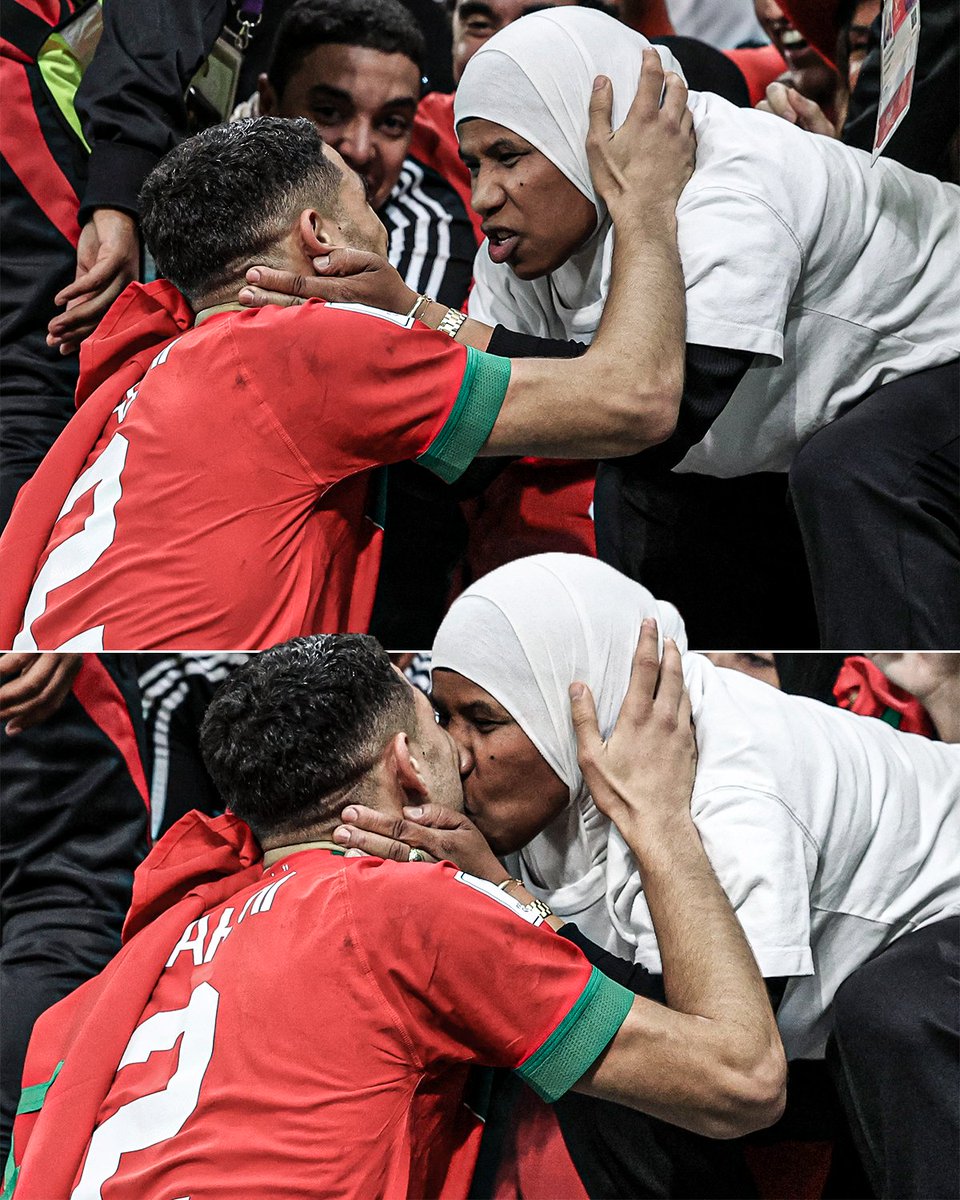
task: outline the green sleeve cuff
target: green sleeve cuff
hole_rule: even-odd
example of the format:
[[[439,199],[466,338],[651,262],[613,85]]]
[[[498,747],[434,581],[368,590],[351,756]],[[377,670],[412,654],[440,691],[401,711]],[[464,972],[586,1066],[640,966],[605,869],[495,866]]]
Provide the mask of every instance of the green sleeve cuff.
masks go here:
[[[634,1001],[634,993],[593,968],[585,988],[569,1013],[541,1046],[516,1069],[521,1078],[545,1101],[552,1103],[565,1093],[580,1079],[610,1042],[622,1024]]]
[[[37,1112],[41,1110],[48,1091],[64,1065],[64,1061],[60,1060],[48,1081],[22,1089],[16,1112],[16,1116]],[[21,1168],[15,1164],[14,1133],[11,1133],[9,1153],[4,1170],[2,1200],[12,1200]]]
[[[509,359],[490,354],[468,347],[466,365],[458,396],[444,425],[427,448],[416,460],[431,470],[447,483],[455,482],[471,463],[487,440],[499,414],[510,378],[511,365]]]

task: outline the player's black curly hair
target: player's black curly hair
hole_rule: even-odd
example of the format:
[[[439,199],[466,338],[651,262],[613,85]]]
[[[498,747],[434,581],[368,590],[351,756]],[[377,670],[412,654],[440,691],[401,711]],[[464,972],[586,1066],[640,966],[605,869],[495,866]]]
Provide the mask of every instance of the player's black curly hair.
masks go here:
[[[412,60],[423,76],[426,58],[425,39],[414,18],[399,0],[297,0],[284,15],[277,30],[267,74],[279,97],[306,57],[317,45],[340,44],[405,55]]]
[[[415,735],[417,720],[412,688],[392,667],[388,656],[375,639],[362,635],[337,634],[294,639],[252,657],[224,682],[209,705],[201,728],[200,745],[205,764],[227,807],[248,823],[260,841],[301,832],[330,818],[340,807],[342,792],[369,771],[392,736],[401,731]]]
[[[182,142],[165,156],[147,176],[140,194],[142,232],[160,274],[171,280],[192,303],[231,282],[244,263],[260,257],[261,262],[307,207],[332,215],[338,212],[342,172],[323,155],[323,140],[315,125],[305,118],[289,119],[262,117],[212,127]]]

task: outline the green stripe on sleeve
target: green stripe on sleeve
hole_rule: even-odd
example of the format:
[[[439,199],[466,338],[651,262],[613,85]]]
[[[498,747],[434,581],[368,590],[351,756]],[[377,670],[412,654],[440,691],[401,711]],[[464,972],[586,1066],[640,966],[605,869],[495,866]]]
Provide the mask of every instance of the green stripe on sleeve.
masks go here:
[[[49,1080],[23,1089],[20,1098],[17,1109],[17,1115],[36,1112],[40,1110],[50,1087],[56,1079],[64,1064],[62,1059],[57,1065]]]
[[[487,440],[499,414],[510,378],[511,366],[509,359],[479,351],[468,346],[466,365],[458,396],[444,425],[428,447],[416,460],[431,470],[446,482],[452,483],[466,470]]]
[[[633,1004],[634,994],[594,968],[579,998],[562,1022],[536,1051],[516,1069],[517,1073],[543,1100],[552,1103],[570,1089],[590,1067],[616,1034]]]
[[[36,1112],[42,1108],[47,1092],[57,1077],[64,1064],[64,1059],[57,1064],[49,1080],[26,1088],[22,1090],[16,1113],[18,1115]],[[4,1170],[4,1187],[0,1200],[9,1200],[13,1197],[20,1172],[19,1166],[15,1166],[14,1135],[12,1132],[8,1157]]]

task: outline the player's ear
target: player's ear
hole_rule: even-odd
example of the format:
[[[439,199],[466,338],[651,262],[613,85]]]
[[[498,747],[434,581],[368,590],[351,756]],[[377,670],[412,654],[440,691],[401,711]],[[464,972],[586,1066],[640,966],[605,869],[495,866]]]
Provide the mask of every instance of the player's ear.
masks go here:
[[[402,732],[395,735],[390,744],[390,748],[397,780],[400,787],[407,796],[412,795],[420,799],[428,795],[428,785],[420,761],[408,735]]]
[[[258,77],[257,86],[259,101],[259,113],[263,116],[272,116],[277,115],[279,108],[279,98],[266,73],[261,73]]]
[[[332,217],[324,215],[315,209],[306,209],[301,212],[297,227],[301,252],[308,262],[319,256],[328,254],[330,250],[343,245],[343,237],[339,227]]]
[[[324,217],[315,209],[309,209],[302,210],[298,223],[298,229],[301,252],[308,261],[328,251],[330,247],[328,237],[328,231]]]

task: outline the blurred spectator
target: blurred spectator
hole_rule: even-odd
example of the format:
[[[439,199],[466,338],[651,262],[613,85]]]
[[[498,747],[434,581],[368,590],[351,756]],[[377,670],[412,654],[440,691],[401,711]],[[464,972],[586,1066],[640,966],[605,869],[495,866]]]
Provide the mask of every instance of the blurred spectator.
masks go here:
[[[819,103],[796,92],[775,88],[762,106],[809,131],[841,138],[846,144],[871,151],[876,134],[880,81],[880,0],[783,0],[783,6],[796,26],[824,58],[836,64],[842,83],[835,112],[832,117],[821,111]],[[953,182],[960,180],[958,157],[958,127],[960,123],[960,4],[955,0],[924,0],[910,109],[882,153],[914,170]]]
[[[152,837],[156,839],[187,812],[196,809],[212,816],[220,814],[224,809],[199,751],[199,730],[206,708],[220,683],[249,656],[245,654],[141,654],[136,657],[143,716],[152,767],[149,781]]]
[[[735,670],[767,683],[777,688],[781,686],[776,660],[772,652],[767,651],[739,652],[728,651],[724,652],[707,652],[706,656],[715,666]]]
[[[846,660],[835,689],[839,704],[855,712],[877,717],[904,731],[936,736],[944,742],[960,742],[960,653],[908,652],[874,652],[864,656],[854,656]]]
[[[921,702],[931,720],[940,741],[953,743],[960,742],[960,653],[924,653],[912,652],[875,652],[868,655],[872,662],[881,669],[894,685],[905,689]]]
[[[133,658],[123,656],[6,654],[0,657],[0,721],[0,762],[3,778],[3,799],[0,811],[0,984],[3,1012],[0,1064],[0,1154],[6,1160],[12,1123],[20,1095],[23,1060],[33,1023],[42,1012],[102,969],[119,948],[121,926],[130,900],[133,873],[148,848],[148,802],[143,725]]]
[[[842,84],[846,88],[846,103],[858,82],[861,69],[869,51],[871,36],[871,26],[878,16],[882,7],[882,0],[841,0],[837,7],[838,36],[835,62]],[[838,119],[838,123],[843,126],[843,119]]]
[[[958,127],[960,123],[960,3],[956,0],[922,0],[918,51],[910,109],[884,150],[884,156],[896,160],[917,171],[933,174],[944,180],[960,181],[958,161]],[[871,25],[868,47],[851,97],[842,136],[844,143],[864,149],[872,148],[876,128],[880,89],[880,19],[878,15]]]
[[[816,102],[830,118],[834,115],[839,79],[836,69],[791,21],[790,17],[775,0],[755,0],[756,13],[766,35],[782,56],[787,66],[787,71],[780,81],[794,88],[803,96]]]

